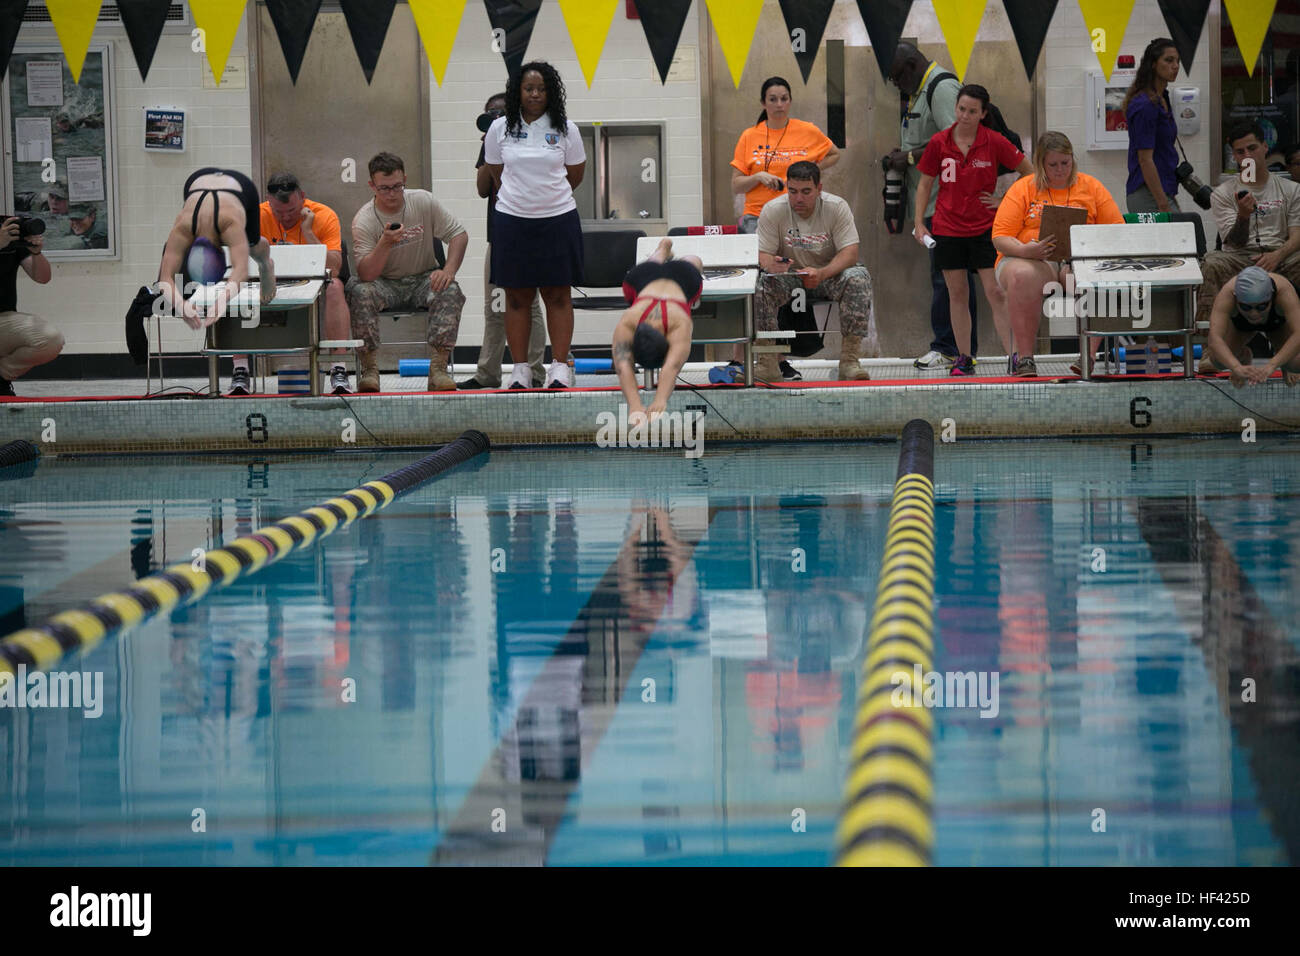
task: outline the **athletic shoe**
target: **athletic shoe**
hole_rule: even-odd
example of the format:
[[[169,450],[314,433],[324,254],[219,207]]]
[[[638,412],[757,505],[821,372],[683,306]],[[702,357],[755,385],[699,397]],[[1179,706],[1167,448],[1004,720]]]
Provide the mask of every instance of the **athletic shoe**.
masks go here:
[[[527,389],[533,387],[533,380],[529,366],[517,363],[514,367],[508,389],[517,390]]]
[[[351,394],[352,390],[349,384],[349,374],[345,366],[339,365],[334,365],[330,372],[330,388],[332,394]]]
[[[954,363],[954,358],[934,350],[930,350],[924,355],[914,361],[914,367],[925,370],[939,370],[951,367]]]
[[[949,374],[954,377],[972,376],[976,375],[974,359],[970,356],[964,355],[960,355],[951,368]]]
[[[11,382],[7,379],[0,377],[0,397],[17,397]]]
[[[1031,357],[1019,358],[1015,368],[1013,374],[1019,377],[1036,377],[1037,375],[1035,360]]]
[[[802,381],[803,377],[801,373],[796,369],[787,360],[780,360],[779,367],[784,381]]]
[[[712,368],[709,373],[709,380],[711,384],[733,384],[743,379],[743,363],[733,360],[726,365]]]
[[[574,369],[566,362],[555,361],[551,364],[548,374],[547,388],[554,389],[562,389],[574,387]],[[525,366],[526,372],[529,367]]]
[[[500,382],[493,384],[481,382],[475,376],[457,384],[457,389],[462,390],[475,390],[500,388]]]
[[[249,369],[245,367],[235,367],[232,373],[230,389],[227,393],[228,396],[242,396],[251,394],[252,383]]]

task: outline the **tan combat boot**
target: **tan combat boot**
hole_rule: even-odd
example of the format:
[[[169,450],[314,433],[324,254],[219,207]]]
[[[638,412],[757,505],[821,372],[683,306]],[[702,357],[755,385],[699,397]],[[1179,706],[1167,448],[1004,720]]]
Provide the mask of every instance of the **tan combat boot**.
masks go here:
[[[376,393],[380,391],[380,375],[377,364],[377,351],[359,349],[357,353],[360,366],[360,374],[358,380],[358,391],[364,393]]]
[[[427,385],[427,391],[456,390],[456,384],[447,371],[450,349],[431,349],[431,354]]]
[[[755,357],[753,377],[755,381],[766,383],[781,383],[783,378],[776,355],[772,353],[761,353]]]
[[[870,380],[870,373],[858,363],[861,352],[861,342],[860,337],[845,335],[842,338],[842,349],[837,374],[837,380],[844,381],[851,381]]]

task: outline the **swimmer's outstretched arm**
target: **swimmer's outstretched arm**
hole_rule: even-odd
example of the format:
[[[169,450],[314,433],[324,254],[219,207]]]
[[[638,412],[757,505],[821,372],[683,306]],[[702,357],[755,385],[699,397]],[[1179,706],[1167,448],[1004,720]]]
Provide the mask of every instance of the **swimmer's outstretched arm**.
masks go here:
[[[669,347],[664,364],[660,371],[659,383],[654,401],[648,410],[652,420],[665,411],[669,399],[675,387],[677,378],[689,355],[691,343],[690,322],[672,328],[668,338]]]
[[[1287,281],[1277,282],[1276,302],[1285,317],[1288,337],[1282,346],[1265,366],[1266,377],[1279,368],[1285,371],[1294,365],[1294,361],[1300,353],[1300,299],[1294,287]]]
[[[192,239],[179,216],[167,238],[156,288],[164,297],[171,312],[180,317],[192,328],[201,328],[201,318],[195,305],[184,300],[184,290],[177,287],[177,280],[182,273],[182,260]]]
[[[615,327],[612,346],[613,363],[629,412],[629,417],[634,413],[643,413],[645,409],[640,396],[636,380],[635,367],[632,351],[635,322],[628,322],[628,310]]]

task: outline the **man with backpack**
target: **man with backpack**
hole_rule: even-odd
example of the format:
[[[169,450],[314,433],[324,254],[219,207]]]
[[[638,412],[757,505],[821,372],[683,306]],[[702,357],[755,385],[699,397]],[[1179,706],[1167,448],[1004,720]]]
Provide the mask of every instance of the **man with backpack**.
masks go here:
[[[886,158],[892,169],[905,174],[909,211],[913,208],[919,176],[916,165],[931,137],[954,124],[957,95],[962,85],[956,76],[928,59],[914,44],[904,41],[899,43],[891,65],[889,79],[908,99],[902,110],[900,144]],[[951,367],[959,354],[951,324],[947,287],[941,271],[936,268],[934,250],[929,250],[932,287],[931,322],[933,337],[929,351],[914,362],[915,367],[926,370],[939,370]],[[968,275],[969,303],[972,326],[972,355],[977,350],[976,275]],[[931,228],[937,191],[925,210],[915,210],[913,215],[924,220],[927,229]]]

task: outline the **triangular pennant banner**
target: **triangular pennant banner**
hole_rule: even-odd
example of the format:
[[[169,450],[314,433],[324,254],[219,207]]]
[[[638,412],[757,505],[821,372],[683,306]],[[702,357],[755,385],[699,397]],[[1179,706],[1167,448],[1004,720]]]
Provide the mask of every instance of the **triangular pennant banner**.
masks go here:
[[[1208,12],[1212,0],[1158,0],[1166,24],[1179,54],[1181,65],[1189,76],[1193,59]]]
[[[118,9],[142,80],[146,80],[170,7],[170,0],[136,0],[136,2],[119,2]]]
[[[716,34],[733,80],[734,87],[738,88],[762,9],[764,0],[706,0],[712,27]]]
[[[509,75],[513,76],[523,64],[542,0],[483,0],[493,32],[493,49],[502,53]]]
[[[588,87],[590,88],[616,9],[620,4],[620,0],[559,0],[560,7]]]
[[[408,0],[411,10],[436,82],[441,86],[466,5],[466,0]]]
[[[273,23],[292,82],[296,83],[305,53],[322,0],[267,0],[268,12]]]
[[[913,0],[857,0],[857,5],[883,76],[887,79]]]
[[[372,80],[397,0],[339,0],[357,56],[368,85]]]
[[[246,0],[189,0],[189,4],[196,26],[202,30],[204,49],[216,83],[219,87],[225,66],[242,18]]]
[[[10,58],[22,23],[22,19],[28,4],[28,0],[0,0],[0,80],[5,76]]]
[[[1252,76],[1258,59],[1263,40],[1271,23],[1277,0],[1224,0],[1224,7],[1227,12],[1240,50],[1248,72],[1248,76]]]
[[[662,83],[666,81],[680,36],[689,12],[691,0],[634,0],[646,39]]]
[[[988,0],[933,0],[934,9],[957,76],[964,79],[975,42]]]
[[[1136,0],[1078,0],[1091,41],[1091,47],[1097,57],[1106,81],[1110,80]]]
[[[46,0],[46,5],[74,81],[79,84],[79,77],[98,17],[103,0]]]
[[[835,0],[779,0],[795,57],[805,84],[808,80]]]
[[[1042,46],[1045,41],[1058,0],[1003,0],[1008,20],[1017,43],[1027,77],[1032,79]]]

